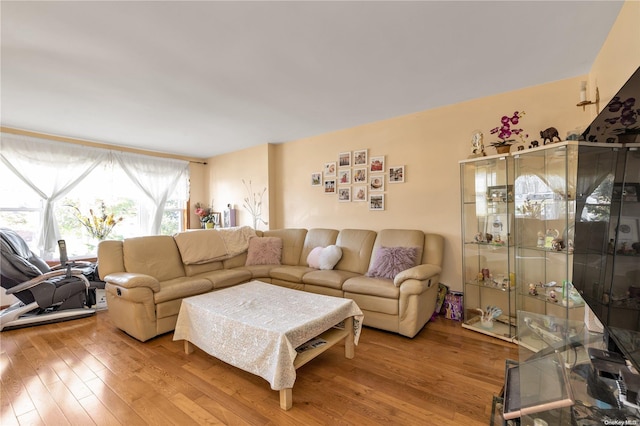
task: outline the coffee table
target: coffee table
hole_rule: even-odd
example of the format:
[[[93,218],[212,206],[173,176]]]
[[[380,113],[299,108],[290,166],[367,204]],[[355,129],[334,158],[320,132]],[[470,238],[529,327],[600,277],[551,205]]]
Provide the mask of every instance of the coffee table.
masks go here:
[[[305,292],[256,281],[196,296],[183,299],[176,326],[173,340],[185,340],[185,353],[192,353],[195,346],[209,354],[231,365],[261,377],[268,381],[272,389],[280,391],[280,406],[287,411],[292,405],[292,390],[298,368],[339,342],[345,341],[345,357],[349,359],[354,357],[363,318],[362,312],[353,300]],[[300,353],[295,349],[317,337],[327,342]],[[344,328],[333,327],[344,321]]]

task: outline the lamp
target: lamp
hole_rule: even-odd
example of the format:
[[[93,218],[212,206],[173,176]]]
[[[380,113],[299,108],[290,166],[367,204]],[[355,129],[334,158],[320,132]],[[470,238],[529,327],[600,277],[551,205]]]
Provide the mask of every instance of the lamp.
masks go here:
[[[598,105],[600,100],[599,95],[599,90],[596,86],[596,97],[595,101],[588,101],[587,98],[587,82],[585,81],[581,81],[580,90],[580,101],[577,105],[578,107],[582,106],[584,112],[586,105],[591,105],[593,104]]]

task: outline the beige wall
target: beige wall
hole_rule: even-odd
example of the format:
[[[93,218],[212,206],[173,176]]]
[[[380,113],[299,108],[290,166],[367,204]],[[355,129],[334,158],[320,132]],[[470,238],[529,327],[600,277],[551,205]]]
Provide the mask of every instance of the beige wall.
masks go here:
[[[626,1],[619,15],[593,65],[589,77],[589,89],[595,94],[595,87],[599,88],[601,101],[599,107],[601,111],[632,74],[640,64],[640,1]],[[592,95],[592,99],[596,97]]]
[[[265,187],[267,191],[263,198],[262,217],[266,222],[270,222],[270,208],[272,208],[272,201],[278,192],[272,186],[270,177],[273,173],[270,166],[273,148],[270,143],[227,154],[214,157],[207,160],[208,164],[205,176],[205,186],[210,190],[209,203],[213,198],[213,206],[215,211],[223,211],[229,203],[237,209],[237,225],[253,225],[252,217],[247,210],[243,208],[244,198],[250,196],[243,182],[243,179],[248,186],[251,181],[252,193],[260,194]],[[258,229],[269,229],[263,224],[259,224]]]
[[[500,117],[518,110],[526,113],[520,124],[530,135],[529,140],[539,139],[539,131],[551,126],[556,127],[563,139],[569,131],[587,126],[598,113],[596,106],[578,107],[580,82],[588,79],[591,96],[595,94],[594,81],[599,85],[602,102],[606,103],[640,64],[640,38],[637,25],[640,3],[627,1],[590,74],[400,117],[277,145],[266,144],[262,147],[213,158],[209,167],[221,167],[212,177],[220,191],[214,190],[215,198],[232,199],[246,218],[246,213],[242,208],[240,178],[251,178],[247,171],[250,163],[258,168],[252,172],[254,183],[267,178],[271,205],[269,228],[299,227],[362,228],[378,230],[385,228],[413,228],[441,234],[446,238],[445,259],[442,281],[454,290],[462,290],[459,176],[459,160],[469,157],[471,134],[478,128],[484,133],[486,145],[495,140],[488,131],[498,125]],[[338,152],[368,149],[369,156],[386,155],[386,166],[406,165],[406,184],[385,184],[386,207],[384,211],[369,211],[366,203],[339,203],[335,195],[324,195],[322,187],[310,187],[310,173],[322,170],[324,162],[337,161]],[[488,148],[488,154],[495,154],[494,148]]]

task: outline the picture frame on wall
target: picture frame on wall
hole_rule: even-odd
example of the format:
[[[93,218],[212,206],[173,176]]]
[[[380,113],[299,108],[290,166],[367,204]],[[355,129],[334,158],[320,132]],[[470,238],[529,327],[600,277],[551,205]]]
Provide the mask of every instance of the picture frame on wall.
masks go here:
[[[336,166],[336,162],[326,162],[324,166],[324,176],[327,177],[335,177],[336,175],[337,168]]]
[[[351,187],[341,187],[343,188],[338,188],[338,201],[341,202],[350,202],[351,200]]]
[[[311,186],[321,186],[322,184],[322,172],[315,172],[311,173]]]
[[[384,191],[384,176],[372,176],[370,177],[369,186],[369,191],[372,192],[377,192]]]
[[[355,186],[353,187],[352,196],[352,201],[355,202],[366,202],[367,200],[367,186],[365,185],[358,185],[360,186]]]
[[[351,170],[349,169],[338,170],[338,184],[342,185],[351,184]]]
[[[354,151],[353,156],[353,165],[356,166],[367,166],[368,164],[368,151],[365,149],[361,150],[358,150]]]
[[[340,168],[347,167],[351,167],[351,160],[352,162],[351,154],[353,154],[349,151],[350,152],[343,152],[339,153],[338,160],[338,164]]]
[[[324,182],[324,193],[327,194],[335,194],[336,192],[336,180],[334,179],[325,179]]]
[[[353,183],[356,184],[366,184],[367,182],[367,168],[365,167],[360,167],[358,168],[354,168],[353,171]]]
[[[371,173],[383,173],[385,169],[385,157],[383,156],[374,156],[376,157],[371,157],[370,170]]]
[[[389,167],[389,173],[388,177],[389,183],[404,183],[405,181],[405,166],[403,165],[401,166],[393,166]]]
[[[371,194],[370,197],[369,206],[369,210],[380,211],[385,209],[385,198],[384,194]]]

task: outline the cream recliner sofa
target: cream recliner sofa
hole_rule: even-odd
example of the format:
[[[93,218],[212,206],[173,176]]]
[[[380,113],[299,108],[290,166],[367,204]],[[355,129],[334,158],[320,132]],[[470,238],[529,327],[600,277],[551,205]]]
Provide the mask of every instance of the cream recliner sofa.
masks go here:
[[[386,229],[379,231],[352,229],[279,229],[255,233],[259,237],[279,237],[282,241],[281,264],[246,266],[247,252],[226,253],[217,230],[197,230],[180,233],[174,236],[151,236],[132,238],[121,241],[102,241],[98,248],[99,275],[105,282],[108,311],[113,324],[138,340],[145,341],[161,334],[174,330],[182,299],[188,297],[255,280],[310,292],[353,299],[364,313],[364,325],[414,337],[430,319],[435,309],[445,241],[442,236],[415,230]],[[370,277],[366,275],[374,263],[376,250],[381,247],[417,247],[417,265],[399,273],[393,279]],[[316,247],[324,247],[335,245],[341,248],[342,256],[333,269],[321,270],[309,267],[306,262],[310,252]]]

